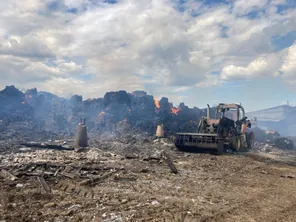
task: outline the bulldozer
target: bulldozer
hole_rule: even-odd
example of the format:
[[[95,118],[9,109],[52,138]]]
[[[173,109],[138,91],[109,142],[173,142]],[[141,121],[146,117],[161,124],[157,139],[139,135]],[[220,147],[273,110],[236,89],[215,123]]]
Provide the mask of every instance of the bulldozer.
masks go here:
[[[228,104],[220,103],[216,108],[215,113],[215,117],[211,119],[210,112],[210,107],[207,103],[207,117],[203,116],[200,120],[197,129],[197,133],[176,133],[175,141],[175,145],[179,150],[184,151],[203,152],[207,152],[219,154],[222,154],[230,150],[236,152],[247,151],[253,147],[255,140],[254,133],[250,129],[251,127],[251,123],[245,115],[245,111],[242,105],[236,104]]]

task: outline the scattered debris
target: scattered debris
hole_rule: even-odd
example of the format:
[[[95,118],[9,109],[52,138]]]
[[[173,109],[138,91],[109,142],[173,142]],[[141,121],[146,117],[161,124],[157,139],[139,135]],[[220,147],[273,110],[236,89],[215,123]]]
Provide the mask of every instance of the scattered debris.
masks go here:
[[[24,184],[18,184],[17,183],[16,188],[23,188],[24,186]]]
[[[18,150],[22,151],[31,151],[31,148],[27,147],[23,147]]]
[[[125,157],[127,159],[136,159],[140,157],[134,154],[126,154]]]
[[[158,201],[154,200],[154,202],[153,200],[151,204],[154,205],[159,205],[160,203]]]
[[[3,169],[1,171],[1,176],[6,179],[8,180],[12,180],[13,181],[18,179],[18,178],[9,172]]]
[[[104,213],[102,216],[102,220],[100,221],[105,222],[123,222],[124,220],[123,221],[122,217],[120,213],[108,213],[110,214]]]
[[[286,178],[295,179],[296,177],[292,175],[281,175],[281,177]]]
[[[294,145],[292,140],[285,137],[280,137],[276,139],[275,142],[275,146],[282,149],[286,149],[290,150],[294,149]]]
[[[66,210],[76,210],[82,207],[82,205],[78,204],[74,204],[76,205],[73,205],[67,208],[69,209]]]

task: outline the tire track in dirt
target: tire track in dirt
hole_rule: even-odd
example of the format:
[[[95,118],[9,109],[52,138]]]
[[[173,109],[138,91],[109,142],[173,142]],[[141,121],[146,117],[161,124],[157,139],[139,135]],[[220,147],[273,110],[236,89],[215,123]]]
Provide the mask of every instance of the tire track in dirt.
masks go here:
[[[246,216],[250,219],[247,221],[258,221],[262,222],[264,221],[269,222],[273,218],[277,217],[279,213],[285,214],[291,211],[296,208],[296,204],[285,206],[279,203],[286,203],[289,198],[292,200],[296,197],[290,197],[288,192],[286,196],[278,195],[271,195],[277,193],[278,188],[274,187],[265,190],[261,192],[257,195],[242,202],[236,205],[218,212],[211,216],[201,217],[200,221],[204,222],[217,221],[233,221],[232,218],[240,216]],[[272,186],[272,182],[270,182],[270,186]],[[264,204],[265,205],[269,208],[265,208]],[[275,203],[272,205],[269,203]],[[238,221],[242,221],[240,218]]]
[[[296,203],[294,203],[289,206],[278,212],[277,211],[277,216],[270,221],[273,222],[278,222],[283,221],[283,222],[285,221],[286,222],[288,217],[292,219],[288,221],[295,221],[296,215]]]

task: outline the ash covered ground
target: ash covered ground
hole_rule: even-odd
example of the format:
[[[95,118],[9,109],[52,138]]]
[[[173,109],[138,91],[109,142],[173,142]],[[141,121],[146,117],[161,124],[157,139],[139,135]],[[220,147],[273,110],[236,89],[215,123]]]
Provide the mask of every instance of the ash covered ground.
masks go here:
[[[240,154],[216,155],[179,152],[169,139],[161,139],[129,137],[105,140],[101,138],[90,139],[90,146],[83,151],[79,152],[63,150],[55,150],[21,146],[13,143],[1,142],[1,174],[0,185],[1,193],[0,210],[1,220],[8,221],[294,221],[296,216],[296,198],[295,187],[296,183],[295,150],[282,150],[266,144],[259,144],[253,151]],[[163,156],[164,151],[177,169],[178,173],[173,173]],[[72,143],[71,138],[65,138],[57,143]]]
[[[177,131],[194,131],[197,122],[204,110],[186,108],[185,104],[176,109],[165,98],[155,103],[153,97],[143,94],[110,93],[102,99],[83,101],[78,95],[67,101],[33,90],[23,94],[11,86],[0,92],[1,117],[0,156],[0,220],[5,221],[137,221],[296,221],[296,167],[296,152],[294,148],[281,146],[286,140],[276,144],[272,143],[263,132],[257,129],[258,141],[253,149],[248,152],[217,155],[181,152],[176,149],[173,143],[173,133]],[[79,152],[72,151],[76,127],[80,117],[86,117],[89,137],[89,146]],[[166,130],[166,138],[157,139],[153,136],[158,123],[164,123]],[[63,150],[29,146],[32,141],[40,144],[45,143],[70,149]],[[124,98],[130,98],[132,102],[126,104]]]

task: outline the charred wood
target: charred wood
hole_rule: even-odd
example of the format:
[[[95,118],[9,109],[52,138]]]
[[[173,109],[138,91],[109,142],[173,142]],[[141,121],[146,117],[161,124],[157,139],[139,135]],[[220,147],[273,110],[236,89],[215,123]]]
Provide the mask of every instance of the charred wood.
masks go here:
[[[43,177],[37,177],[37,179],[45,191],[47,193],[51,193],[51,189],[47,183],[44,179]]]
[[[62,150],[67,150],[71,151],[75,149],[73,148],[64,147],[60,145],[40,144],[42,143],[21,143],[21,145],[28,147],[34,147],[47,149]]]

